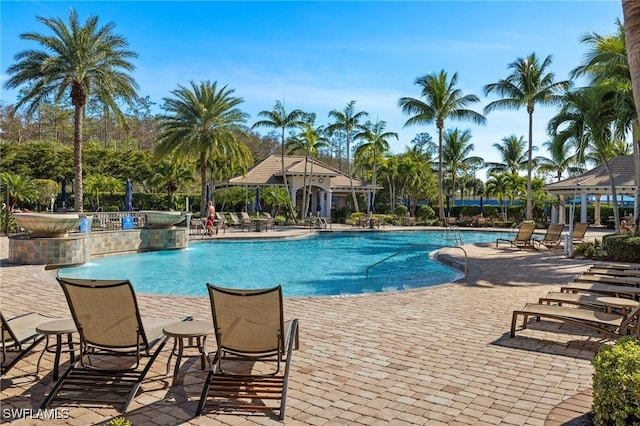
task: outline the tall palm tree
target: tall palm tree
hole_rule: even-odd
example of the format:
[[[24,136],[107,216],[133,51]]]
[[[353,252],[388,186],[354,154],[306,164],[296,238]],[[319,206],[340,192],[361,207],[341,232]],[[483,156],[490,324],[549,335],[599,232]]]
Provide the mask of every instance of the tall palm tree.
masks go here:
[[[572,86],[569,80],[555,81],[555,74],[546,71],[552,61],[551,56],[547,56],[541,63],[536,55],[532,53],[527,58],[519,58],[508,66],[512,73],[507,78],[485,86],[484,89],[485,95],[496,94],[501,98],[491,102],[484,108],[485,114],[499,109],[517,110],[524,106],[527,110],[529,119],[528,146],[526,219],[531,221],[533,217],[532,194],[532,189],[531,185],[533,164],[533,115],[536,104],[545,106],[557,103],[560,99],[560,93]]]
[[[449,170],[451,177],[453,200],[455,205],[456,189],[456,181],[458,177],[458,171],[464,172],[471,169],[480,169],[484,164],[484,160],[480,157],[470,155],[475,148],[473,143],[471,143],[471,133],[469,129],[461,131],[456,128],[447,131],[444,136],[443,153],[443,163],[445,168]]]
[[[565,171],[571,176],[577,175],[586,171],[580,165],[578,154],[572,145],[560,138],[555,138],[551,140],[543,143],[551,157],[542,157],[538,165],[538,172],[553,174],[559,183],[562,179],[564,175]]]
[[[430,74],[417,78],[415,82],[421,89],[421,96],[424,100],[408,97],[404,97],[399,100],[399,105],[404,113],[412,116],[406,121],[405,126],[427,124],[435,122],[438,129],[438,191],[439,219],[444,221],[445,215],[443,201],[443,132],[446,119],[451,119],[471,121],[477,124],[486,124],[486,118],[481,114],[467,108],[468,105],[479,102],[479,98],[475,95],[464,95],[460,89],[455,88],[458,78],[457,72],[449,79],[445,71],[441,70],[439,74]]]
[[[398,139],[398,134],[395,132],[385,132],[386,122],[382,120],[378,120],[375,124],[370,122],[365,123],[361,132],[355,135],[355,139],[361,139],[363,142],[356,150],[354,154],[354,161],[361,163],[366,163],[371,165],[372,169],[372,181],[374,188],[377,183],[377,167],[382,161],[389,149],[389,139],[393,138]],[[375,192],[374,190],[371,202],[375,202]]]
[[[328,146],[329,141],[324,135],[324,128],[320,126],[314,128],[310,123],[302,122],[302,130],[297,136],[290,139],[287,143],[287,149],[291,152],[300,151],[304,152],[305,158],[305,164],[303,180],[303,193],[301,215],[301,219],[307,216],[308,210],[307,195],[311,190],[311,181],[307,186],[307,176],[313,176],[313,162],[311,162],[311,168],[309,174],[307,174],[307,169],[309,157],[315,157],[320,149]]]
[[[552,131],[552,137],[565,141],[571,140],[576,144],[581,156],[588,150],[593,150],[598,156],[601,162],[605,167],[611,184],[616,232],[620,232],[619,214],[617,206],[617,198],[615,182],[608,162],[615,154],[615,133],[616,129],[614,124],[617,119],[617,105],[616,98],[608,84],[602,83],[596,85],[582,88],[569,92],[563,97],[563,105],[558,114],[550,120],[549,127]]]
[[[356,100],[351,100],[342,111],[335,110],[329,111],[329,117],[334,118],[335,122],[327,127],[327,132],[331,133],[337,131],[344,131],[346,138],[346,151],[347,173],[349,177],[352,195],[355,211],[359,213],[359,208],[355,192],[351,170],[350,150],[353,137],[353,132],[360,129],[360,120],[369,115],[366,111],[355,112],[355,106]]]
[[[525,142],[522,136],[518,137],[515,134],[502,138],[501,143],[495,143],[492,145],[500,154],[502,161],[500,162],[493,162],[487,163],[487,174],[494,172],[499,172],[497,173],[508,171],[515,173],[521,170],[525,170],[527,166],[527,160],[528,156]]]
[[[629,58],[627,52],[627,40],[625,26],[618,19],[616,23],[617,29],[616,33],[604,36],[593,32],[586,34],[580,41],[589,47],[582,65],[573,70],[571,76],[575,77],[584,76],[589,77],[592,85],[604,82],[614,84],[616,95],[619,99],[618,118],[616,126],[631,130],[636,182],[637,189],[635,195],[637,205],[640,194],[640,133],[637,110],[634,100],[630,64],[634,58]],[[640,235],[640,214],[635,210],[636,235]]]
[[[200,168],[201,192],[201,211],[204,215],[206,199],[207,165],[211,160],[226,158],[230,163],[246,153],[236,136],[244,130],[242,124],[246,122],[247,115],[238,108],[244,99],[233,96],[234,90],[224,86],[218,89],[217,82],[204,81],[197,84],[192,81],[190,88],[181,85],[171,92],[173,98],[163,98],[166,114],[161,118],[162,132],[159,145],[156,149],[156,155],[162,157],[171,155],[178,159],[196,158]]]
[[[22,33],[20,39],[34,41],[42,46],[43,50],[29,49],[19,53],[15,57],[16,63],[9,67],[7,72],[11,76],[4,85],[8,88],[16,88],[22,85],[26,85],[22,98],[18,100],[16,107],[28,105],[28,113],[33,113],[49,96],[53,96],[54,102],[58,102],[65,96],[69,96],[74,108],[74,207],[76,211],[83,212],[83,184],[82,157],[84,108],[90,96],[95,95],[101,103],[111,110],[120,121],[125,121],[119,106],[121,101],[133,106],[136,97],[137,85],[129,73],[136,67],[129,60],[138,56],[127,48],[129,44],[124,37],[113,34],[114,22],[98,27],[98,16],[89,16],[83,26],[79,21],[76,12],[71,8],[68,25],[60,19],[37,17],[38,21],[50,29],[55,35],[44,35],[36,33]]]
[[[252,129],[259,127],[263,127],[277,129],[281,130],[281,161],[282,173],[285,189],[289,192],[288,184],[285,172],[284,151],[285,153],[285,133],[286,129],[296,128],[302,126],[305,114],[302,110],[296,109],[287,114],[283,104],[278,99],[272,111],[265,110],[258,113],[258,116],[264,118],[264,120],[260,120],[253,124]],[[293,214],[293,208],[290,204],[291,213]]]

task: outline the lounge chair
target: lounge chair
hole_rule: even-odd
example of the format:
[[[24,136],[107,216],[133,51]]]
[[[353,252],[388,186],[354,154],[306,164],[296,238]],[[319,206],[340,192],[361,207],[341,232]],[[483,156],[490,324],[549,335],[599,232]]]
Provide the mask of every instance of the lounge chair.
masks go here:
[[[228,212],[230,219],[231,220],[230,225],[234,227],[242,227],[243,225],[242,221],[240,221],[240,220],[235,212]]]
[[[53,319],[36,313],[32,312],[12,318],[8,320],[0,312],[0,317],[2,356],[0,367],[0,374],[4,375],[35,347],[39,343],[46,337],[36,332],[36,326]]]
[[[223,233],[226,233],[226,228],[228,227],[228,223],[223,213],[221,212],[215,212],[216,223],[215,221],[216,230],[217,229],[223,229]]]
[[[620,269],[627,270],[640,270],[640,263],[627,263],[607,262],[599,262],[593,265],[594,267],[601,268]]]
[[[246,229],[245,228],[249,231],[251,230],[251,224],[252,226],[251,218],[247,212],[240,212],[241,216],[242,225],[242,229]]]
[[[550,224],[542,240],[534,240],[538,247],[543,245],[549,249],[559,248],[561,244],[561,236],[564,225],[562,224]]]
[[[498,238],[496,241],[496,247],[498,247],[499,242],[508,242],[513,247],[520,249],[524,247],[530,247],[536,249],[532,241],[532,236],[535,229],[535,223],[530,221],[525,221],[520,224],[518,228],[518,232],[513,240]]]
[[[266,220],[265,225],[265,229],[268,230],[269,230],[270,227],[273,230],[275,226],[274,220],[270,213],[266,212],[261,213]]]
[[[201,415],[206,402],[212,397],[211,403],[223,410],[279,410],[279,419],[284,419],[287,388],[292,352],[297,345],[298,320],[284,322],[281,286],[267,289],[249,290],[224,289],[207,283],[210,299],[216,337],[217,349],[201,397],[196,415]],[[268,400],[280,401],[279,405],[267,405]]]
[[[568,293],[566,292],[549,292],[546,296],[539,298],[538,303],[541,304],[550,304],[552,303],[560,305],[567,304],[603,309],[605,304],[597,300],[604,295],[598,294]]]
[[[636,300],[640,297],[640,288],[630,286],[605,283],[581,282],[570,282],[560,288],[560,292],[577,293],[587,293],[591,294],[594,293],[604,295],[620,297],[627,297]]]
[[[617,338],[627,334],[632,334],[636,336],[640,336],[640,324],[637,320],[638,315],[640,315],[640,305],[632,309],[625,315],[585,309],[553,305],[531,303],[527,303],[522,310],[516,310],[513,312],[510,336],[515,337],[517,321],[518,316],[523,316],[523,324],[522,329],[526,329],[529,316],[535,316],[538,320],[542,317],[550,318],[564,322],[568,322],[596,330],[610,337]]]
[[[45,409],[55,400],[63,400],[75,403],[86,402],[93,404],[111,404],[125,400],[122,412],[126,411],[130,403],[135,396],[145,376],[166,342],[166,338],[162,332],[163,327],[179,320],[149,320],[141,318],[133,288],[129,280],[91,280],[64,278],[58,278],[66,297],[74,321],[80,337],[80,357],[59,379],[43,403],[41,408]],[[143,358],[148,358],[143,367]]]
[[[640,287],[640,277],[623,277],[617,276],[603,275],[586,272],[580,274],[575,277],[574,281],[581,282],[589,282],[604,283],[608,284],[617,285],[633,286]]]
[[[584,238],[589,224],[587,223],[575,223],[573,226],[572,238],[573,244],[577,244],[585,241]]]
[[[592,267],[587,271],[593,274],[606,275],[620,277],[640,277],[640,270],[636,269],[622,269],[604,268]]]

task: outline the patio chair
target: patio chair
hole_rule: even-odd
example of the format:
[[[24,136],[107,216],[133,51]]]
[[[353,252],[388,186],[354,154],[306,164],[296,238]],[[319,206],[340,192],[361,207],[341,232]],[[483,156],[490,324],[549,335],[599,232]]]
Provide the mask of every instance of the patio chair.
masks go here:
[[[265,227],[266,231],[267,230],[270,228],[273,230],[275,227],[275,223],[273,218],[270,213],[266,212],[263,212],[262,214],[266,220]]]
[[[592,293],[611,296],[632,298],[632,299],[637,300],[640,296],[640,288],[630,286],[605,283],[581,282],[570,282],[560,288],[560,292],[573,293],[585,293],[594,294]]]
[[[620,285],[633,286],[640,287],[640,277],[626,276],[619,276],[603,275],[595,273],[587,272],[579,274],[575,277],[574,281],[581,282],[589,282],[604,283],[614,285]]]
[[[229,212],[230,222],[230,226],[237,227],[242,227],[243,225],[242,221],[240,221],[240,220],[235,212]]]
[[[207,283],[210,299],[216,337],[217,350],[206,381],[197,410],[197,416],[202,414],[205,404],[211,398],[211,403],[221,410],[279,410],[279,419],[284,420],[287,388],[293,348],[297,348],[298,330],[298,320],[283,321],[282,286],[265,289],[242,290],[222,288]],[[270,405],[268,401],[279,401],[279,405]]]
[[[589,223],[575,223],[573,227],[572,238],[573,244],[577,244],[585,241],[584,239]]]
[[[7,320],[1,312],[0,317],[2,356],[0,367],[0,375],[4,375],[35,347],[39,343],[46,337],[36,332],[36,326],[53,319],[36,313],[30,312]]]
[[[549,249],[560,248],[561,242],[561,234],[565,224],[550,224],[542,240],[535,240],[539,247],[543,245]]]
[[[513,247],[520,249],[524,247],[530,247],[536,249],[531,239],[535,228],[535,223],[531,221],[525,221],[519,225],[517,234],[512,240],[500,238],[496,239],[496,247],[498,247],[499,242],[508,242]]]
[[[560,305],[567,304],[571,305],[584,306],[601,309],[604,307],[604,304],[597,299],[604,296],[600,294],[571,293],[565,292],[547,292],[547,295],[539,298],[538,303],[541,304],[550,304],[552,303]]]
[[[216,222],[216,226],[223,229],[223,233],[226,233],[226,228],[228,227],[228,223],[223,213],[221,212],[215,212]]]
[[[85,402],[90,404],[111,405],[124,399],[124,405],[121,411],[124,413],[135,396],[143,380],[166,342],[166,338],[162,332],[163,327],[178,320],[141,319],[133,287],[128,280],[90,280],[66,278],[57,278],[64,292],[80,338],[80,358],[60,378],[42,404],[41,408],[45,409],[55,400],[62,400],[77,403]]]
[[[618,277],[640,277],[640,270],[636,269],[622,269],[606,268],[592,267],[587,271],[592,274],[606,275]]]
[[[640,336],[640,324],[638,321],[638,315],[640,315],[640,305],[632,309],[625,315],[594,310],[552,305],[531,303],[527,303],[524,308],[513,312],[510,336],[515,337],[518,316],[523,316],[523,322],[522,329],[526,329],[529,316],[537,317],[538,322],[541,317],[554,319],[563,322],[568,322],[592,329],[602,333],[609,337],[616,338],[629,334]]]

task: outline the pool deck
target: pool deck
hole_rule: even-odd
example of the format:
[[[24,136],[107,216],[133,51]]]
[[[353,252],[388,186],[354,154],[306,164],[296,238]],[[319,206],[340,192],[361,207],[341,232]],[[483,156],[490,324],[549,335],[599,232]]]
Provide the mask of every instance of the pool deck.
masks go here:
[[[562,250],[519,251],[502,244],[465,245],[470,273],[466,280],[422,289],[344,297],[285,298],[285,318],[300,319],[300,349],[293,354],[285,423],[292,425],[388,424],[401,425],[581,425],[591,405],[591,360],[603,340],[593,332],[548,320],[533,324],[510,339],[509,334],[512,312],[570,280],[595,262],[564,257]],[[171,387],[165,371],[170,345],[166,345],[125,415],[134,425],[282,424],[273,413],[239,414],[217,413],[207,410],[201,418],[194,415],[206,375],[195,358],[183,361],[177,385]],[[33,376],[42,343],[1,380],[2,424],[102,424],[119,414],[116,407],[50,407],[68,410],[69,418],[56,420],[13,419],[5,409],[37,409],[54,384],[52,373],[53,355],[45,353],[41,369],[42,379],[36,382]],[[8,239],[0,237],[0,308],[6,318],[32,311],[51,316],[70,316],[64,297],[51,272],[40,266],[16,266],[7,263]],[[140,308],[144,316],[181,318],[188,315],[198,319],[212,319],[208,298],[137,294]],[[294,236],[310,232],[301,228],[262,233],[231,231],[216,238]],[[450,261],[462,262],[462,250],[442,249]],[[334,224],[333,231],[353,229]],[[599,237],[600,231],[589,231],[587,237]],[[62,372],[69,360],[64,354]]]

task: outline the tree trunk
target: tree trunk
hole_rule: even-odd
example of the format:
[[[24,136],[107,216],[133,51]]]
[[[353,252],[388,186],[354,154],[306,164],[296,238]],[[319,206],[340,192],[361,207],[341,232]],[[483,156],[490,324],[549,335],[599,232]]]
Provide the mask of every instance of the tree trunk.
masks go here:
[[[631,77],[636,114],[640,111],[640,3],[636,0],[622,0],[622,4],[625,30],[625,40],[627,55]],[[635,176],[636,183],[634,220],[635,226],[635,235],[640,235],[640,215],[638,211],[638,207],[640,196],[640,141],[637,130],[634,132],[633,145]]]
[[[353,179],[351,174],[351,170],[350,147],[350,138],[349,131],[347,131],[347,173],[349,177],[350,185],[355,212],[359,214],[359,207],[356,196],[355,189],[353,183]]]
[[[204,152],[200,152],[200,166],[201,188],[201,203],[200,207],[201,217],[205,217],[206,213],[207,206],[206,193],[206,185],[207,181],[206,172],[206,157]]]
[[[83,212],[83,180],[82,163],[83,161],[82,156],[83,134],[82,130],[83,126],[83,105],[75,105],[74,116],[74,180],[73,184],[74,192],[74,210],[77,212]]]
[[[437,125],[439,134],[438,153],[439,158],[438,173],[438,193],[439,215],[439,220],[445,220],[445,214],[443,202],[443,196],[444,192],[443,183],[443,160],[442,156],[443,152],[442,146],[443,132],[443,123],[438,123]]]
[[[532,122],[533,111],[532,108],[529,112],[529,138],[528,145],[529,147],[527,165],[527,191],[526,208],[526,212],[525,219],[529,221],[533,219],[532,192],[532,153],[533,149]]]

